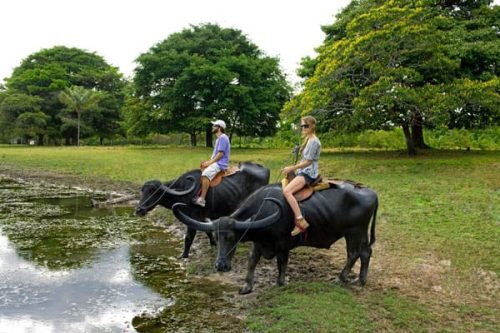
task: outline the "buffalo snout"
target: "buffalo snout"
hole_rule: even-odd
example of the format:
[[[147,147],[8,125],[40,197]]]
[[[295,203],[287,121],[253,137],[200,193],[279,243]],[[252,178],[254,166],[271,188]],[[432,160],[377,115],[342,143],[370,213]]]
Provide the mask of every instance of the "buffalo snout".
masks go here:
[[[135,212],[134,211],[135,216],[137,216],[141,217],[146,215],[147,211],[144,209],[140,207],[136,207]]]

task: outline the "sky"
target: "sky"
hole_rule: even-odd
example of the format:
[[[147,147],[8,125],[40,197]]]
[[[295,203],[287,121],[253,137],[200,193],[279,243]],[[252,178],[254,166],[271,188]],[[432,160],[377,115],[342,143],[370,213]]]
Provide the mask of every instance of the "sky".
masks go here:
[[[268,56],[279,57],[282,69],[293,85],[299,81],[295,73],[303,56],[315,56],[314,49],[322,44],[325,36],[320,27],[334,22],[335,16],[351,0],[315,0],[301,1],[279,0],[179,0],[171,1],[163,0],[1,0],[0,5],[0,84],[7,77],[11,76],[14,68],[20,65],[23,59],[36,52],[59,45],[78,48],[101,55],[109,65],[116,66],[126,76],[131,76],[136,65],[134,61],[140,54],[148,51],[151,47],[167,38],[171,34],[200,23],[216,23],[225,28],[234,28],[240,30]]]

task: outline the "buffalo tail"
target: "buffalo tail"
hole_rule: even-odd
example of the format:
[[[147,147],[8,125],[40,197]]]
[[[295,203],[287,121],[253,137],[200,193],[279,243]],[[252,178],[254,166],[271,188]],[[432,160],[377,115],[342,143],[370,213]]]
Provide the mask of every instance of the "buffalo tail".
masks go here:
[[[369,245],[370,247],[374,244],[376,239],[375,232],[376,218],[378,207],[378,197],[375,203],[375,208],[372,221],[370,233],[370,240]]]

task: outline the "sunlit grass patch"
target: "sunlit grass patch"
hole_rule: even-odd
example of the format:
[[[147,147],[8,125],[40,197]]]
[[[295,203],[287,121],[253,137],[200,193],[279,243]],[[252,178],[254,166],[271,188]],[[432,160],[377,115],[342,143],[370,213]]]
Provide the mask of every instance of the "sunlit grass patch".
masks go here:
[[[426,332],[435,331],[436,319],[433,313],[422,305],[413,300],[403,297],[395,291],[385,291],[383,292],[376,292],[366,296],[366,300],[361,300],[362,303],[366,303],[374,322],[374,332],[380,331],[389,332]]]
[[[342,287],[320,283],[299,283],[283,287],[276,287],[259,296],[260,306],[252,312],[247,321],[251,330],[257,332],[295,332],[299,333],[308,332],[373,332],[373,327],[367,307],[359,303],[352,294]]]

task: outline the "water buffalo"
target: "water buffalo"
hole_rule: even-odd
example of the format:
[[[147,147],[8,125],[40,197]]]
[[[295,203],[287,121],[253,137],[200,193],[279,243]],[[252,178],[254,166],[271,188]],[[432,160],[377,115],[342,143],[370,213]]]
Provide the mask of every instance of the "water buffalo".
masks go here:
[[[311,197],[300,204],[304,216],[310,225],[306,232],[293,238],[290,233],[294,226],[294,216],[282,193],[281,184],[270,184],[256,191],[230,216],[224,216],[208,223],[203,223],[185,214],[183,205],[174,205],[173,211],[177,218],[190,227],[205,231],[212,231],[218,240],[218,255],[214,267],[219,271],[227,271],[231,269],[231,262],[238,242],[253,241],[253,247],[249,258],[248,269],[244,285],[240,290],[241,294],[251,293],[253,286],[255,269],[262,255],[265,259],[277,258],[278,273],[277,284],[283,286],[290,250],[298,246],[309,246],[319,248],[329,248],[334,242],[343,237],[346,239],[347,261],[339,277],[340,281],[347,282],[349,273],[358,258],[362,259],[359,278],[355,280],[364,286],[366,282],[369,264],[372,251],[371,247],[375,240],[375,223],[378,204],[377,194],[373,191],[350,182],[341,182],[335,185],[331,184],[328,189],[314,193]],[[370,230],[370,219],[373,219]]]
[[[143,185],[141,190],[142,194],[141,198],[135,210],[136,215],[143,216],[158,205],[171,209],[175,203],[183,203],[187,205],[188,215],[198,220],[212,219],[229,214],[234,211],[239,204],[253,192],[264,185],[268,184],[270,175],[269,169],[257,164],[249,162],[242,162],[239,167],[240,171],[230,176],[222,178],[222,182],[218,186],[210,188],[207,194],[205,208],[192,204],[192,199],[198,192],[200,188],[200,182],[201,172],[199,169],[190,171],[173,180],[167,182],[163,184],[157,180],[148,181]],[[192,228],[188,226],[184,241],[184,249],[181,257],[186,258],[189,256],[189,250],[196,234],[196,229]],[[215,244],[214,243],[210,233],[211,244]]]

